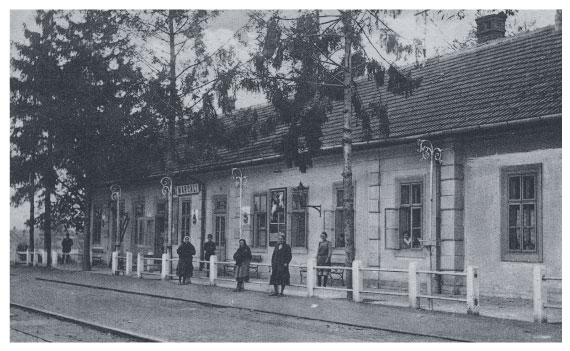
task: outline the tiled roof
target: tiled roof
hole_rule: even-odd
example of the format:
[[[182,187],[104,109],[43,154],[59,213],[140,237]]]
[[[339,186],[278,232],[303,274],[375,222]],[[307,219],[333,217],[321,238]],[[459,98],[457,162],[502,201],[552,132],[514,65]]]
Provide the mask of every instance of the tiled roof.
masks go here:
[[[383,102],[387,104],[390,123],[390,138],[394,138],[455,130],[459,128],[519,120],[562,113],[562,47],[561,32],[548,27],[530,33],[504,38],[449,55],[430,59],[420,68],[410,67],[413,78],[423,77],[420,87],[407,99],[387,92],[385,87],[376,88],[374,82],[363,79],[357,82],[360,95],[364,106],[381,96]],[[261,136],[249,145],[236,150],[219,150],[217,159],[194,164],[179,164],[178,170],[197,170],[251,160],[278,156],[273,147],[286,130],[286,126],[278,126],[275,133],[268,136]],[[333,112],[328,115],[328,120],[323,126],[323,147],[340,145],[343,121],[342,112],[342,101],[334,103]],[[356,118],[353,118],[353,142],[363,141],[362,131]],[[377,118],[372,117],[372,140],[380,140],[379,125]],[[274,111],[271,106],[256,107],[261,121]]]

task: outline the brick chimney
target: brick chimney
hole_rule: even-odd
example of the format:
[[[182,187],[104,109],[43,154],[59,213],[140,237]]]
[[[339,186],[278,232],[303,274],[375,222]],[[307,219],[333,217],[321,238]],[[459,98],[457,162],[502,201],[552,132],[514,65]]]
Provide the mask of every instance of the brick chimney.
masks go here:
[[[562,29],[562,10],[556,10],[555,19],[555,30],[557,31],[561,31]]]
[[[478,43],[483,43],[500,38],[505,37],[505,22],[507,17],[504,12],[501,12],[497,14],[492,14],[480,17],[475,20],[477,25],[477,30],[476,34]]]

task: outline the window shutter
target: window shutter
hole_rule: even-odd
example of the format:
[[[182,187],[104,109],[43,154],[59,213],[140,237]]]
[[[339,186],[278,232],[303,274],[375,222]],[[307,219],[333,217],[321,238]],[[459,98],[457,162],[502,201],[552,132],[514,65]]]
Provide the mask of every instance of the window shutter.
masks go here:
[[[399,208],[385,208],[385,249],[393,249],[400,250],[399,224]]]

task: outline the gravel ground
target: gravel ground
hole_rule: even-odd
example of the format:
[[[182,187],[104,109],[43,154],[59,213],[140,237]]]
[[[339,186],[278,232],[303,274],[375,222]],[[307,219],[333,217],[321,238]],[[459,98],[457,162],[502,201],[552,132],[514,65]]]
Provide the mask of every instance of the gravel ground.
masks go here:
[[[59,320],[42,315],[11,307],[10,310],[10,341],[13,342],[131,342],[131,339],[114,335],[72,323]]]
[[[18,276],[18,278],[12,277],[11,301],[43,309],[113,327],[176,342],[368,342],[420,342],[443,341],[440,339],[395,333],[366,328],[352,327],[334,323],[314,321],[298,318],[232,308],[210,307],[191,302],[167,300],[153,297],[135,296],[117,292],[96,290],[84,287],[42,282],[35,280],[30,276]],[[36,315],[30,318],[30,313],[18,310],[11,319],[11,326],[21,331],[40,336],[51,341],[123,341],[96,331]],[[12,330],[11,341],[43,341]]]

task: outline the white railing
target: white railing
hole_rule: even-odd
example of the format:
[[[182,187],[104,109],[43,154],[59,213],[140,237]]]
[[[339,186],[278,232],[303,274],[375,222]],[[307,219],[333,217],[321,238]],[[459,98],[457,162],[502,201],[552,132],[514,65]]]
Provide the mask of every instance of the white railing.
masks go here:
[[[326,290],[348,292],[352,292],[353,300],[357,302],[362,302],[362,294],[375,294],[407,297],[411,308],[420,308],[420,299],[450,301],[467,303],[467,314],[479,315],[479,276],[477,267],[468,266],[466,272],[418,270],[415,261],[409,264],[408,269],[396,268],[385,268],[363,267],[361,260],[355,260],[351,267],[343,266],[317,266],[315,258],[310,258],[306,265],[289,264],[289,268],[297,268],[306,273],[306,284],[291,284],[294,286],[307,289],[307,296],[311,297],[315,295],[315,290]],[[466,278],[466,288],[467,292],[465,297],[453,297],[428,294],[422,294],[418,280],[420,274],[431,276],[436,275],[460,276]],[[363,285],[363,272],[379,272],[402,273],[408,276],[407,282],[408,288],[406,292],[375,290],[364,290]],[[177,276],[171,272],[173,262],[177,262],[179,258],[172,258],[166,253],[160,258],[146,258],[140,253],[137,257],[137,277],[141,278],[145,275],[160,275],[163,280]],[[352,271],[352,287],[348,288],[315,286],[317,268],[338,271]],[[215,285],[219,281],[236,281],[225,277],[218,277],[218,269],[235,265],[233,261],[218,262],[216,256],[211,256],[209,261],[194,259],[193,262],[200,263],[209,263],[208,277],[210,285]],[[117,275],[119,271],[119,260],[123,258],[125,262],[124,273],[129,276],[132,269],[132,253],[127,252],[126,256],[120,257],[117,252],[113,252],[112,272]],[[271,271],[271,264],[254,262],[250,264],[259,267],[268,267]],[[160,273],[151,271],[148,267],[157,267],[156,261],[160,261]],[[268,285],[265,282],[251,280],[248,284],[257,284]],[[223,270],[227,275],[227,270]],[[547,305],[543,307],[552,307]]]
[[[546,284],[543,283],[546,281],[557,281],[562,282],[562,277],[551,277],[545,275],[546,269],[543,265],[535,265],[533,268],[533,311],[534,321],[538,323],[546,323],[547,321],[546,308],[562,310],[562,305],[548,304],[548,293]]]

